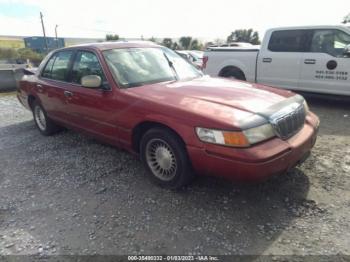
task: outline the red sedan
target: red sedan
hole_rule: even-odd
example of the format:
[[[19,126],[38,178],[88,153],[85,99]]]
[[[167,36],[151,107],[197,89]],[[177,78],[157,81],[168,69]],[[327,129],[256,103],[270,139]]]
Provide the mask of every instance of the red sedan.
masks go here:
[[[42,63],[35,75],[25,77],[20,83],[18,98],[23,105],[32,111],[36,125],[43,135],[52,135],[63,126],[84,132],[116,146],[126,149],[139,155],[152,180],[161,185],[170,188],[177,188],[189,183],[196,174],[208,174],[243,180],[258,180],[284,172],[306,158],[315,143],[319,120],[309,109],[303,97],[292,92],[235,80],[206,77],[192,65],[169,49],[149,42],[118,42],[83,45],[56,50],[48,55]]]

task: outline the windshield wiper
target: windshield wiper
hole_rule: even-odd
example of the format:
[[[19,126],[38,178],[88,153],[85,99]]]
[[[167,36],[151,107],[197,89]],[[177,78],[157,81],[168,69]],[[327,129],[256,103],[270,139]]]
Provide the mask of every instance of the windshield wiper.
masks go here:
[[[179,77],[173,64],[173,63],[168,57],[165,53],[164,51],[163,54],[167,61],[169,66],[172,70],[174,74],[175,80],[179,80]]]

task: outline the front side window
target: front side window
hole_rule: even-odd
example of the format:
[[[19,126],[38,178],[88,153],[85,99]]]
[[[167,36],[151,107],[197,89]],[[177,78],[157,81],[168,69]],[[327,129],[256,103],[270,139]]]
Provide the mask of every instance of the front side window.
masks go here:
[[[306,51],[306,50],[308,43],[309,36],[311,32],[308,30],[282,30],[280,31],[274,31],[271,36],[268,47],[269,50],[275,52],[302,52]]]
[[[50,70],[45,71],[46,67],[44,71],[47,76],[45,77],[50,78],[56,80],[63,81],[67,81],[68,74],[69,70],[70,61],[73,53],[73,51],[61,51],[54,55],[54,60]],[[47,67],[50,63],[50,60],[47,65]]]
[[[325,29],[321,30],[315,30],[313,36],[310,50],[311,52],[320,53],[326,53],[336,57],[342,57],[344,52],[345,47],[350,44],[350,35],[349,35],[342,31],[334,29]]]
[[[103,53],[107,63],[115,79],[119,84],[120,86],[125,88],[139,86],[143,85],[168,81],[191,79],[198,77],[202,75],[197,69],[174,52],[166,48],[157,47],[153,48],[135,48],[115,49],[104,51]]]
[[[81,84],[81,79],[83,76],[92,75],[97,75],[101,77],[102,82],[106,80],[101,66],[99,61],[97,57],[94,53],[87,51],[79,51],[76,56],[74,64],[72,69],[71,76],[71,81],[74,83]]]

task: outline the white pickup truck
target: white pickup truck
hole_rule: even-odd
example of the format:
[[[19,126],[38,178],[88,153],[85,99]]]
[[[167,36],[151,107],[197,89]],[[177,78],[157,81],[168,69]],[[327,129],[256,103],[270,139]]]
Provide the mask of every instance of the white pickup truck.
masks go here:
[[[255,82],[287,89],[319,93],[326,93],[340,95],[350,95],[350,28],[343,26],[310,26],[306,27],[297,27],[279,28],[271,29],[267,31],[261,46],[254,46],[241,48],[231,47],[209,47],[205,52],[202,65],[204,73],[214,76],[230,77],[251,82]]]

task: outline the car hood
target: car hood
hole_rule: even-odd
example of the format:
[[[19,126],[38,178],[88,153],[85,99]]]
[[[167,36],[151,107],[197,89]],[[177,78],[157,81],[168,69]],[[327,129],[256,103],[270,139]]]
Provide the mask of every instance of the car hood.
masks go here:
[[[169,83],[161,83],[152,85],[148,85],[141,88],[133,88],[133,92],[137,93],[145,99],[149,99],[153,101],[163,103],[166,105],[203,115],[214,117],[219,120],[233,124],[232,120],[238,121],[251,115],[266,111],[269,108],[284,101],[287,98],[296,94],[289,91],[277,89],[270,87],[224,78],[214,78],[205,76],[189,81],[180,81]]]

